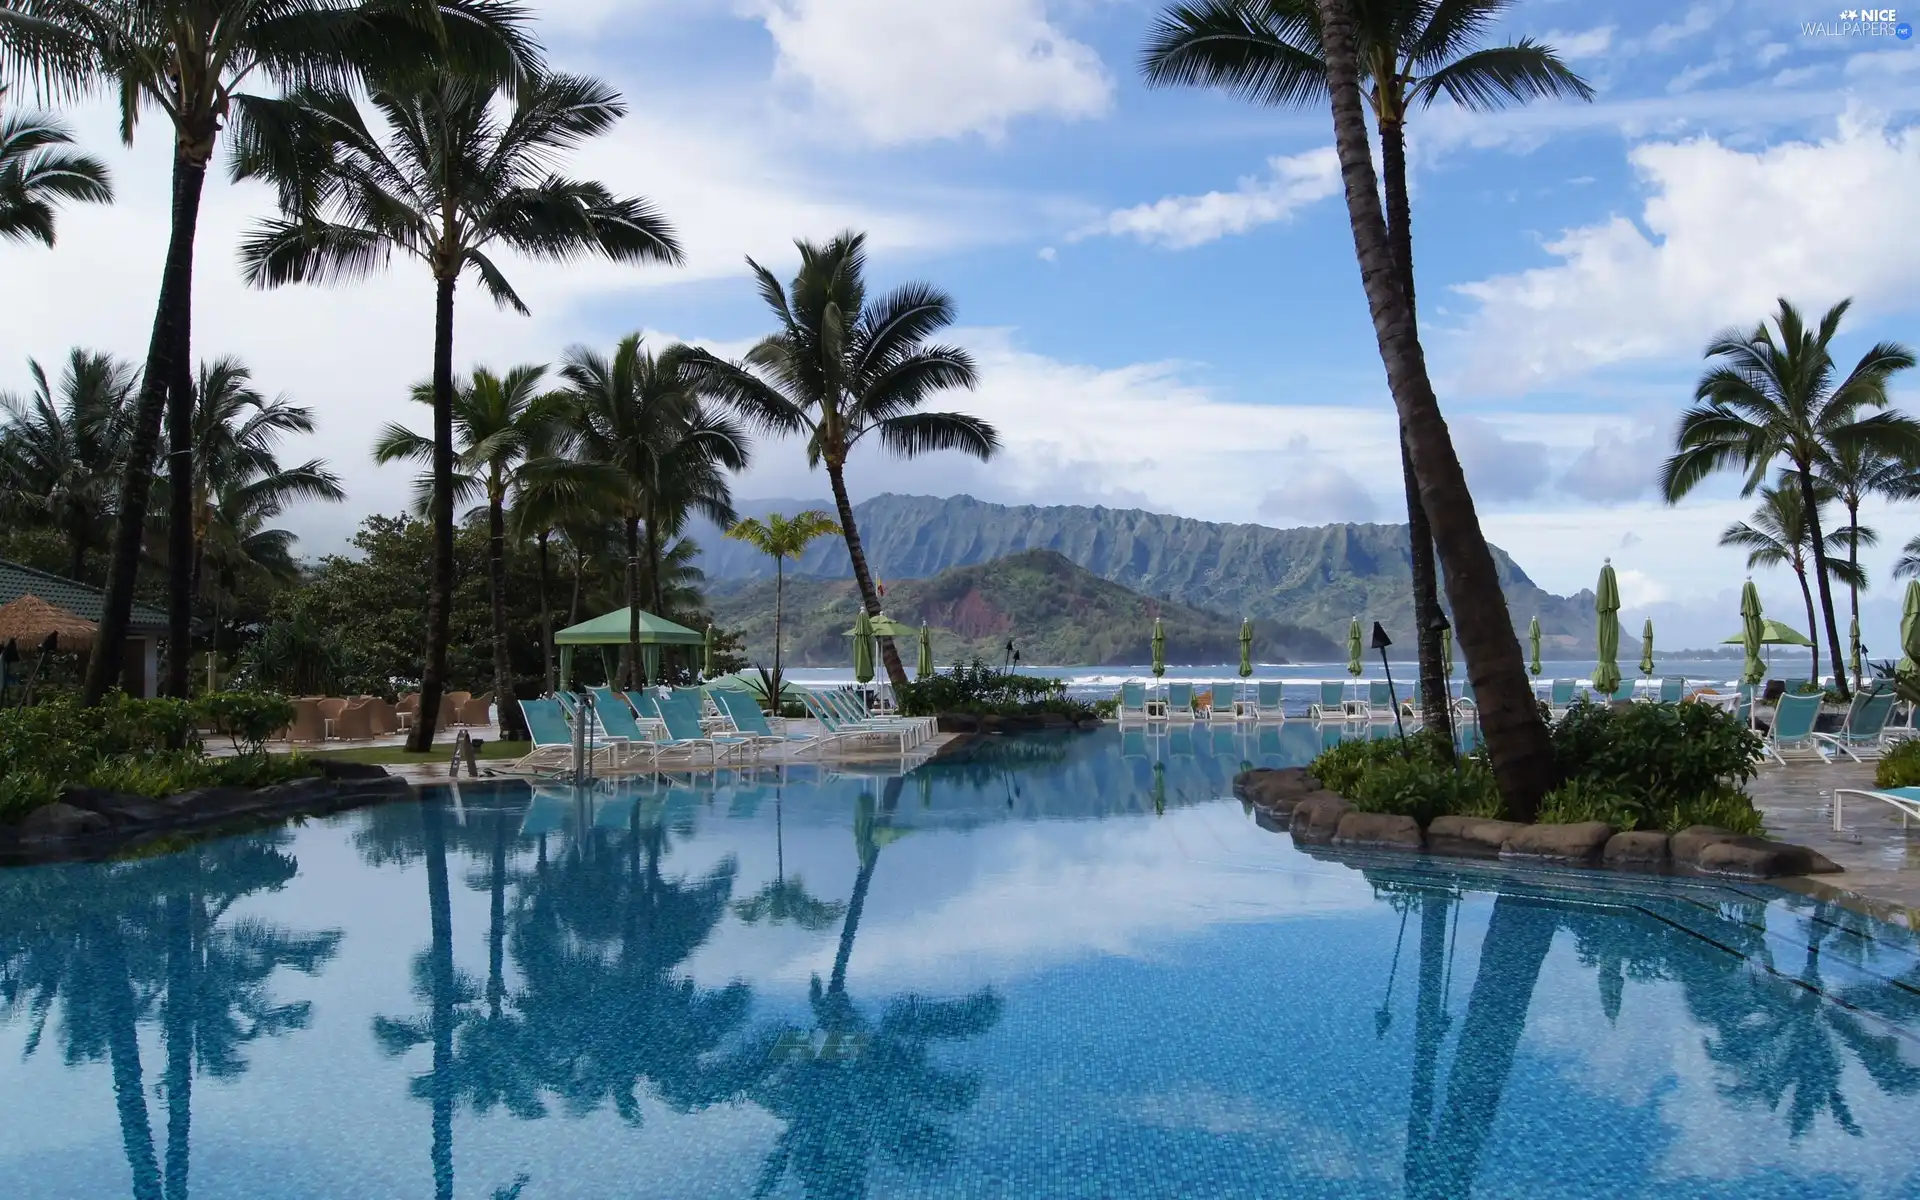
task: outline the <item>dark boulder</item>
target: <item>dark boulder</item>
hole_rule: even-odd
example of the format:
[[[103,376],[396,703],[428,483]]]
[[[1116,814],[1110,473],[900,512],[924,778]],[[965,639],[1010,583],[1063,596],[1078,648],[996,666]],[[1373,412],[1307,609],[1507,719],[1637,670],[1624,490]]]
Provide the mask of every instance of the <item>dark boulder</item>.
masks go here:
[[[1629,831],[1616,834],[1606,842],[1601,861],[1608,867],[1633,870],[1664,871],[1671,865],[1670,836],[1660,831]]]
[[[57,802],[40,807],[29,813],[19,824],[19,832],[24,841],[52,841],[81,837],[104,832],[110,827],[110,821],[99,813],[61,802]]]
[[[1738,835],[1717,827],[1693,826],[1673,836],[1673,858],[1675,865],[1707,874],[1759,879],[1840,872],[1842,868],[1811,848],[1757,837]]]
[[[1290,826],[1294,840],[1299,843],[1314,844],[1328,844],[1337,831],[1341,818],[1351,811],[1351,806],[1347,800],[1330,791],[1318,791],[1305,796],[1292,808]]]
[[[355,780],[384,778],[388,776],[386,768],[379,765],[337,760],[323,757],[313,760],[319,768],[321,777],[328,780]],[[477,740],[474,744],[477,755],[480,744]]]
[[[1423,847],[1422,832],[1415,818],[1405,815],[1349,811],[1341,817],[1331,842],[1339,846],[1403,850],[1418,853]]]

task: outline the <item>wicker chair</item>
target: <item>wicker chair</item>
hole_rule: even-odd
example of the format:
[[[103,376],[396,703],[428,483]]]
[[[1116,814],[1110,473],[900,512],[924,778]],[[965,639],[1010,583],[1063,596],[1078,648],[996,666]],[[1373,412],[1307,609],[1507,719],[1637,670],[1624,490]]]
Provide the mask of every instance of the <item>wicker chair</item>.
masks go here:
[[[493,701],[493,694],[489,692],[463,700],[454,709],[454,723],[465,726],[489,726],[492,722],[491,708]]]
[[[317,743],[325,740],[325,719],[321,711],[322,697],[302,697],[292,700],[296,714],[291,724],[282,732],[286,741],[290,743]]]

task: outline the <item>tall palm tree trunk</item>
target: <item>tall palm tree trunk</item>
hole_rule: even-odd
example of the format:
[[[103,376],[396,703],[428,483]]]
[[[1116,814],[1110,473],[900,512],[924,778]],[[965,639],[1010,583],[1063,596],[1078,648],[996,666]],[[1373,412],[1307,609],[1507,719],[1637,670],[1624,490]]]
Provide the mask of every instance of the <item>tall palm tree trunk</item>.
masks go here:
[[[193,387],[190,365],[191,280],[191,251],[187,257],[185,295],[175,327],[176,349],[168,390],[166,421],[168,444],[169,509],[168,528],[168,650],[163,694],[184,698],[189,694],[195,514],[193,476]]]
[[[421,804],[430,910],[431,936],[429,971],[431,988],[432,1088],[432,1124],[430,1156],[435,1182],[435,1200],[451,1200],[453,1193],[452,1120],[457,1082],[452,1077],[455,974],[453,958],[449,880],[443,810],[439,799],[429,799]]]
[[[639,547],[638,514],[630,513],[626,520],[626,593],[629,615],[629,637],[627,649],[627,660],[624,666],[624,687],[630,689],[634,686],[639,659],[639,614],[640,610]]]
[[[117,519],[108,566],[102,617],[85,678],[84,702],[96,705],[121,679],[159,438],[180,340],[176,330],[190,303],[191,261],[206,167],[176,153],[173,167],[171,233],[149,347],[134,412],[118,502]]]
[[[665,590],[662,572],[662,547],[658,532],[659,522],[657,509],[650,509],[646,524],[646,543],[652,611],[663,617],[667,616]]]
[[[1399,444],[1408,519],[1413,612],[1415,622],[1424,727],[1442,734],[1447,745],[1452,745],[1451,701],[1441,641],[1437,570],[1432,533],[1419,492],[1419,487],[1403,424],[1399,426]],[[1411,217],[1406,170],[1404,127],[1397,119],[1380,122],[1388,236],[1400,274],[1410,323],[1418,331],[1410,225]]]
[[[861,854],[861,864],[848,904],[827,990],[832,995],[844,994],[846,974],[857,930],[878,858],[877,847]]]
[[[102,988],[107,1027],[106,1035],[114,1092],[124,1150],[131,1170],[133,1200],[163,1200],[160,1171],[155,1153],[144,1089],[131,971],[120,931],[103,917],[89,922],[97,984]]]
[[[70,549],[69,569],[69,578],[85,582],[86,553],[89,547],[88,540],[80,528],[76,527],[69,532]]]
[[[439,723],[440,702],[445,688],[454,570],[453,485],[453,410],[455,391],[453,372],[454,297],[457,277],[447,276],[436,279],[435,342],[433,356],[433,445],[431,513],[433,556],[427,613],[427,639],[417,722],[409,737],[409,749],[422,753],[430,749]]]
[[[863,603],[870,617],[879,617],[882,609],[854,520],[853,509],[846,489],[842,467],[829,462],[827,468],[843,535]],[[896,696],[905,696],[908,682],[903,664],[891,638],[877,638],[885,669]]]
[[[1806,569],[1803,565],[1796,565],[1794,569],[1803,595],[1809,629],[1813,631],[1811,638],[1812,679],[1817,684],[1820,677],[1820,660],[1821,656],[1814,598],[1808,581]]]
[[[1431,522],[1462,649],[1477,696],[1481,725],[1506,811],[1513,820],[1532,820],[1555,775],[1551,745],[1528,679],[1494,561],[1479,524],[1474,503],[1431,386],[1382,215],[1359,88],[1352,19],[1345,0],[1319,0],[1336,139],[1357,255],[1383,361],[1420,486],[1421,503]]]
[[[167,986],[164,1014],[164,1037],[167,1060],[166,1073],[167,1128],[164,1185],[166,1200],[187,1200],[190,1158],[191,1096],[194,1051],[196,952],[195,908],[198,898],[184,890],[167,898],[168,943],[166,964]]]
[[[1814,569],[1835,678],[1836,690],[1843,701],[1850,698],[1850,690],[1845,678],[1844,663],[1832,600],[1827,556],[1812,472],[1809,464],[1797,464],[1802,503],[1805,507],[1814,558]],[[1812,639],[1818,641],[1818,632],[1813,632]],[[1814,681],[1818,683],[1817,669]]]
[[[773,662],[769,699],[770,713],[776,717],[782,716],[782,648],[784,593],[784,556],[776,555],[776,605],[774,635]]]
[[[1861,497],[1849,494],[1846,504],[1851,535],[1848,548],[1850,611],[1853,629],[1857,629],[1859,621],[1859,587],[1853,580],[1858,579],[1858,558],[1859,530],[1858,511]],[[1857,689],[1863,684],[1863,676],[1858,668],[1853,668],[1853,650],[1850,635],[1848,665],[1853,669],[1852,684]]]
[[[538,596],[542,634],[543,677],[545,694],[551,695],[556,692],[557,686],[553,648],[553,626],[549,601],[550,558],[549,551],[550,530],[541,530],[536,539],[538,563]]]
[[[1443,975],[1447,917],[1451,902],[1443,893],[1427,892],[1421,900],[1420,951],[1414,1054],[1403,1170],[1405,1194],[1410,1200],[1446,1200],[1431,1192],[1433,1148],[1432,1117],[1435,1099],[1438,1055],[1445,1033],[1446,1018]]]
[[[508,649],[508,627],[506,606],[505,519],[503,500],[497,490],[489,505],[489,561],[494,689],[502,739],[508,741],[527,740],[527,729],[516,700]]]

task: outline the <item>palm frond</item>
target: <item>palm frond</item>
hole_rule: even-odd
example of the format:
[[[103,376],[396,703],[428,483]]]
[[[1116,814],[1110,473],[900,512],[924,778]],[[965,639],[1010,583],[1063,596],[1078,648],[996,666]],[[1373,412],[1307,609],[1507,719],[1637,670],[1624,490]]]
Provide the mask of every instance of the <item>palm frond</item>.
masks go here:
[[[1286,0],[1256,4],[1233,0],[1195,0],[1169,6],[1149,28],[1139,67],[1149,87],[1194,86],[1217,88],[1260,104],[1275,107],[1305,107],[1326,95],[1326,72],[1313,5]]]
[[[1000,445],[997,432],[991,424],[977,417],[955,412],[913,413],[890,418],[878,424],[877,429],[882,445],[895,454],[909,458],[940,450],[957,450],[983,461],[990,459],[998,450]]]
[[[1426,106],[1442,93],[1460,107],[1470,111],[1488,111],[1538,98],[1569,97],[1589,102],[1594,94],[1593,87],[1564,64],[1553,49],[1524,37],[1512,45],[1479,50],[1448,62],[1421,80],[1410,96]]]

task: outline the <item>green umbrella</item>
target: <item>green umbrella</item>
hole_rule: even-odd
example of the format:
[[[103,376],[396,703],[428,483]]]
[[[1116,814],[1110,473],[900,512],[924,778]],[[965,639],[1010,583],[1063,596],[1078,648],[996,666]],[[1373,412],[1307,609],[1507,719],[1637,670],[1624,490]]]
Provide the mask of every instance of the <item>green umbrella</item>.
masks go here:
[[[1651,678],[1655,670],[1654,655],[1654,630],[1650,617],[1644,622],[1642,639],[1643,645],[1643,652],[1640,662],[1640,670],[1644,677]]]
[[[706,628],[704,637],[703,664],[702,674],[704,678],[711,679],[717,674],[716,667],[716,637],[713,625],[709,623]]]
[[[1765,631],[1763,626],[1762,609],[1756,588],[1749,577],[1743,588],[1740,607],[1742,618],[1742,634],[1740,639],[1746,651],[1741,679],[1751,685],[1758,685],[1765,677],[1767,667],[1760,657],[1760,649]]]
[[[1529,663],[1529,672],[1536,677],[1543,673],[1543,666],[1540,654],[1540,647],[1542,634],[1540,624],[1536,615],[1531,619],[1529,631],[1529,639],[1531,655]]]
[[[876,638],[910,638],[916,636],[918,631],[912,627],[892,618],[883,612],[880,616],[870,618],[870,631]],[[857,627],[845,631],[845,636],[852,637],[857,633]]]
[[[1617,661],[1620,633],[1618,615],[1620,604],[1616,576],[1608,558],[1604,563],[1599,577],[1594,605],[1596,614],[1596,643],[1598,659],[1592,678],[1592,687],[1603,695],[1612,695],[1621,685],[1621,676]]]
[[[1771,619],[1762,619],[1761,624],[1761,635],[1759,640],[1762,645],[1787,645],[1809,647],[1813,644],[1806,635],[1782,622]],[[1744,644],[1746,637],[1744,627],[1742,631],[1724,640],[1723,644],[1734,645]]]
[[[1348,654],[1347,668],[1350,676],[1357,677],[1363,674],[1364,669],[1363,660],[1364,644],[1360,620],[1356,615],[1351,621],[1347,642]]]
[[[1900,624],[1902,659],[1898,669],[1909,672],[1920,669],[1920,579],[1909,581],[1905,593],[1902,618]]]
[[[1240,651],[1239,672],[1240,678],[1249,678],[1253,675],[1252,652],[1253,629],[1250,619],[1244,619],[1240,634]]]
[[[924,623],[918,632],[918,650],[916,668],[917,679],[923,681],[933,676],[933,659],[930,630]]]
[[[1165,635],[1161,618],[1156,616],[1151,637],[1151,673],[1157,678],[1165,675]]]
[[[863,685],[868,683],[874,678],[875,639],[869,614],[862,608],[858,613],[853,634],[853,665],[856,682]]]

